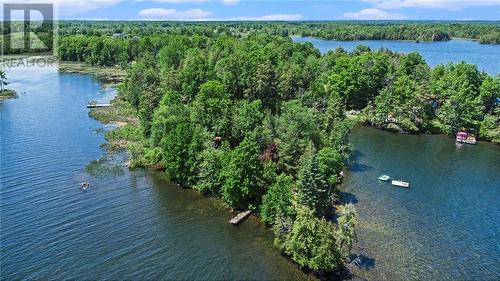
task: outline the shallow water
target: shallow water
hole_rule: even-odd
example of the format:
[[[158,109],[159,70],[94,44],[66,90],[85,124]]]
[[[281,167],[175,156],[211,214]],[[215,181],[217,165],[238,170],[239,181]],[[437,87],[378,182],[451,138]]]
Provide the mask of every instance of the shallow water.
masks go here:
[[[162,178],[160,173],[144,171],[129,171],[114,165],[111,174],[96,173],[94,177],[86,172],[85,167],[92,160],[108,157],[111,164],[119,164],[123,155],[107,156],[100,147],[105,141],[102,133],[95,129],[106,127],[89,117],[86,105],[89,100],[107,101],[115,94],[112,89],[102,89],[100,83],[89,76],[77,74],[58,74],[56,68],[27,68],[7,69],[7,76],[12,83],[8,86],[19,92],[19,98],[0,102],[1,125],[0,226],[0,248],[1,280],[33,279],[109,279],[113,280],[202,279],[312,279],[281,255],[272,245],[272,233],[255,218],[250,218],[237,228],[228,224],[231,214],[212,200],[207,200],[195,192],[181,189]],[[79,189],[79,183],[89,181],[92,185],[85,193]]]
[[[463,61],[477,65],[480,71],[484,71],[492,75],[500,74],[500,45],[480,44],[476,41],[464,40],[453,40],[445,42],[424,42],[416,43],[412,41],[381,40],[348,41],[326,40],[309,37],[291,37],[296,42],[310,42],[323,53],[334,50],[339,46],[351,52],[357,45],[364,45],[369,47],[373,50],[377,50],[381,48],[386,48],[394,51],[406,53],[416,51],[422,55],[428,64],[432,67],[438,64],[446,64],[450,62],[457,63]]]
[[[490,143],[479,142],[477,146],[467,145],[456,145],[453,138],[441,135],[401,135],[366,127],[356,127],[351,136],[355,151],[355,161],[350,167],[342,186],[345,201],[354,203],[359,213],[358,235],[360,242],[355,251],[363,256],[363,268],[360,274],[370,280],[500,280],[500,177],[500,148]],[[409,189],[392,187],[390,183],[380,182],[376,178],[381,174],[386,174],[394,178],[409,181],[411,185]]]

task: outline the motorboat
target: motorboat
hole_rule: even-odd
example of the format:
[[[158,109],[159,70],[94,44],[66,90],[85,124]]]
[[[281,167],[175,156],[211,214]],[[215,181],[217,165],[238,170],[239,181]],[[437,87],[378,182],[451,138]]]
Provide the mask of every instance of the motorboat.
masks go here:
[[[470,133],[464,132],[458,132],[456,135],[456,142],[469,144],[474,145],[476,144],[476,139],[475,135]]]
[[[378,180],[385,181],[387,181],[391,179],[390,176],[386,175],[382,175],[378,177]]]

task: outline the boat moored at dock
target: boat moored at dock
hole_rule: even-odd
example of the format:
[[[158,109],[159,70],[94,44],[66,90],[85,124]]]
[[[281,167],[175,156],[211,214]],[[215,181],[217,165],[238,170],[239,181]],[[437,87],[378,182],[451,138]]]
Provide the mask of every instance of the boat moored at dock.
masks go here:
[[[463,132],[458,132],[456,135],[456,142],[470,144],[475,145],[476,143],[476,138],[474,134]]]

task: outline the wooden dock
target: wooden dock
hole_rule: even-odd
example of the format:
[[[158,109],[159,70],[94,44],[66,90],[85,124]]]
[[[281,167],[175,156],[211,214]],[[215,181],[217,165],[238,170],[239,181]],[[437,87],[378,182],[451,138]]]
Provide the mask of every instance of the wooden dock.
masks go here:
[[[251,214],[251,211],[249,210],[247,210],[240,213],[235,217],[228,222],[232,223],[230,224],[237,225],[245,219]]]
[[[409,182],[400,181],[396,180],[392,180],[391,184],[395,186],[409,188],[410,185]]]
[[[94,103],[96,104],[89,103],[88,105],[87,103],[87,108],[97,108],[110,107],[111,105],[110,103],[100,104]]]

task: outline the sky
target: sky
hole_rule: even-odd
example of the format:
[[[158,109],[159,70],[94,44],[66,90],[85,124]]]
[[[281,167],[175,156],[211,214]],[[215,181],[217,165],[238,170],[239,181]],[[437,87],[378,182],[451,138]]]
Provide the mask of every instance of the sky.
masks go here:
[[[58,19],[115,20],[184,20],[189,21],[196,20],[200,21],[211,20],[282,20],[286,21],[303,20],[500,20],[500,0],[351,0],[188,0],[50,0],[58,5]],[[2,0],[1,3],[34,3],[47,2],[47,0]]]

